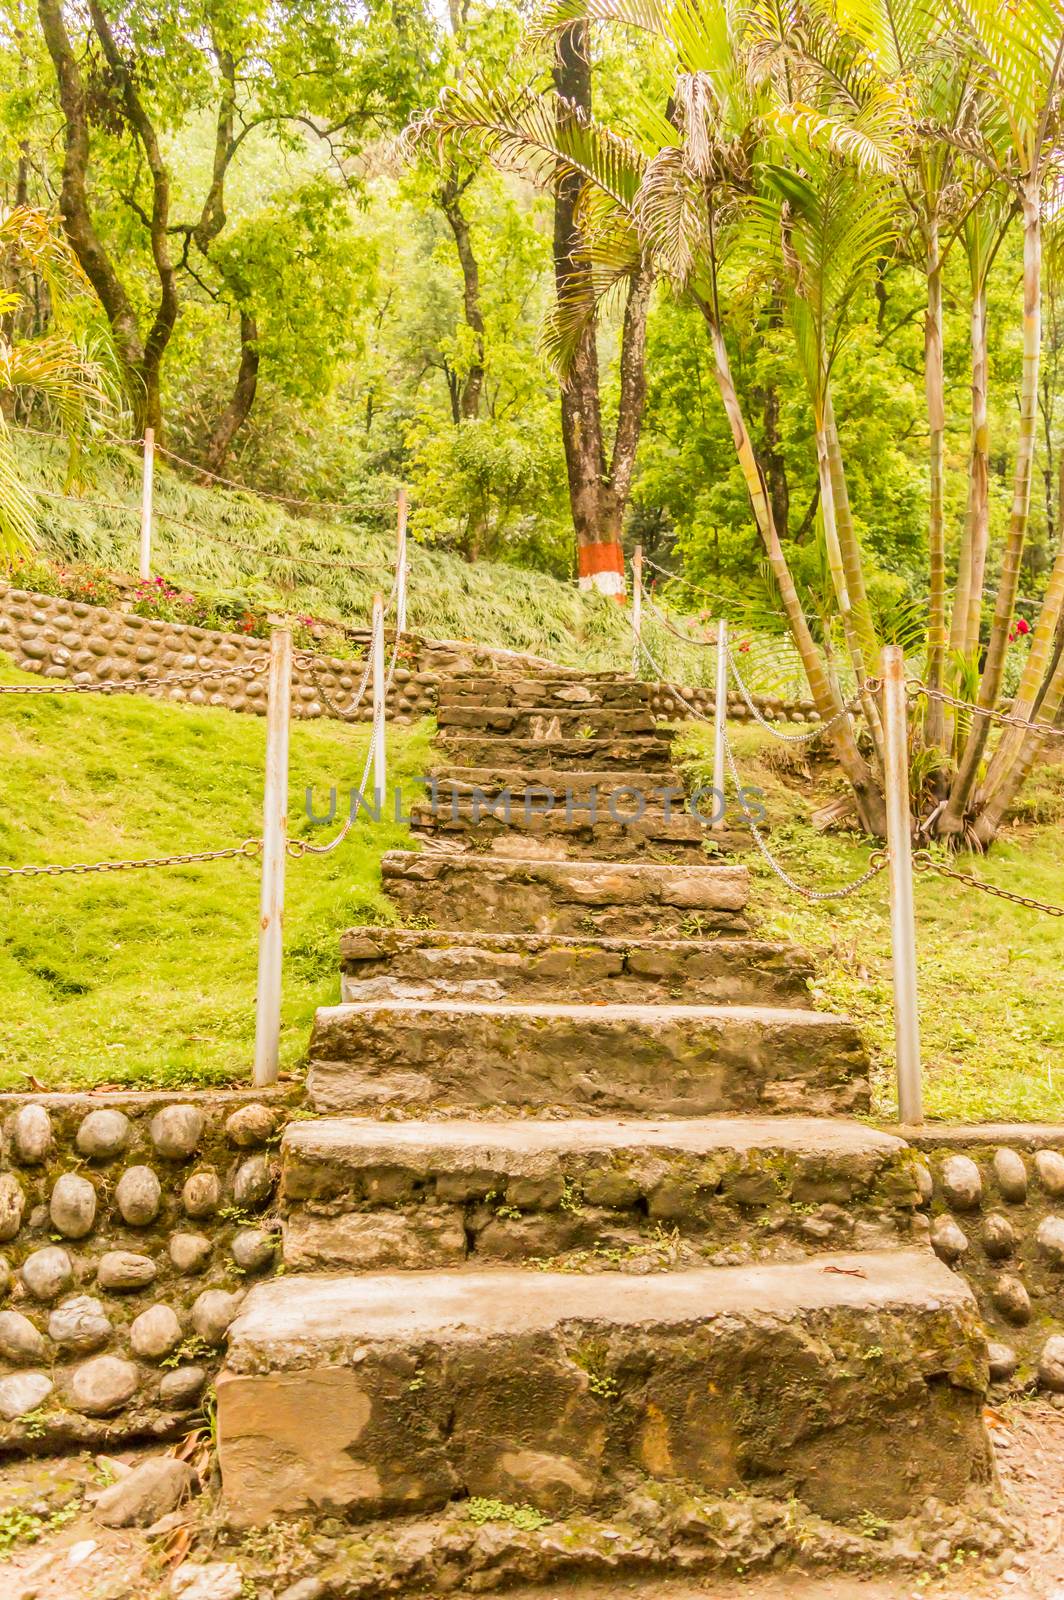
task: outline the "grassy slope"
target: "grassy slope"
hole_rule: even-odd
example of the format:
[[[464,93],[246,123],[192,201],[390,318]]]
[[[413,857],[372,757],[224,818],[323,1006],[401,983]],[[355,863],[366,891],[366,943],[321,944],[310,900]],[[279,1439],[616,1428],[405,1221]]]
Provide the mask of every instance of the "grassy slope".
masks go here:
[[[926,1115],[949,1120],[1058,1120],[1064,1117],[1064,921],[992,897],[925,872],[916,883],[918,959]],[[814,952],[817,966],[816,1003],[855,1016],[874,1055],[877,1114],[895,1115],[890,939],[886,877],[882,876],[857,895],[840,901],[812,905],[785,888],[758,856],[751,856],[757,922],[766,934],[795,940]],[[744,781],[764,788],[772,827],[771,848],[796,881],[815,889],[851,881],[868,866],[869,848],[843,835],[818,836],[808,824],[809,811],[839,789],[837,781],[802,774],[793,755],[758,730],[733,730],[733,742]],[[1064,812],[1064,764],[1038,770],[1025,794],[1024,811],[983,862],[964,858],[963,869],[989,882],[1064,906],[1064,869],[1060,825]],[[681,736],[700,771],[711,767],[711,731],[700,727]]]
[[[191,484],[157,456],[154,572],[200,593],[240,594],[253,603],[357,625],[368,623],[373,591],[390,585],[394,550],[392,499],[382,487],[381,503],[346,521],[293,515],[257,496]],[[416,544],[417,520],[413,515],[408,614],[409,628],[432,638],[455,638],[524,651],[594,670],[629,668],[632,640],[626,612],[611,601],[580,593],[575,585],[520,567],[482,562],[471,565],[451,554]],[[88,458],[76,491],[64,482],[68,455],[61,443],[18,431],[19,462],[28,483],[74,498],[42,500],[39,553],[62,562],[84,562],[136,574],[140,491],[140,456],[128,447],[101,450]],[[674,682],[711,682],[713,651],[685,645],[647,617],[646,635],[662,668]],[[292,563],[292,554],[358,563],[360,569]],[[789,652],[777,641],[768,654],[786,659],[785,685],[793,672]],[[775,688],[781,683],[773,659],[765,686]],[[101,500],[124,508],[117,511],[100,505]],[[165,513],[190,526],[177,526]]]
[[[0,881],[0,1088],[23,1087],[27,1073],[52,1088],[106,1082],[167,1084],[249,1080],[253,1038],[258,894],[258,864],[241,860],[147,871]],[[265,729],[258,718],[129,698],[9,697],[0,700],[0,860],[20,863],[90,861],[191,851],[235,843],[259,833]],[[287,870],[286,973],[282,1049],[287,1064],[304,1053],[314,1006],[338,999],[337,934],[348,923],[389,916],[378,886],[378,856],[406,838],[403,827],[362,822],[332,856],[289,861]],[[304,788],[313,783],[319,812],[332,782],[343,792],[360,780],[368,732],[335,723],[293,724],[289,795],[293,832],[305,834]],[[425,769],[429,725],[390,731],[390,779],[415,776]],[[0,665],[6,682],[24,677]]]

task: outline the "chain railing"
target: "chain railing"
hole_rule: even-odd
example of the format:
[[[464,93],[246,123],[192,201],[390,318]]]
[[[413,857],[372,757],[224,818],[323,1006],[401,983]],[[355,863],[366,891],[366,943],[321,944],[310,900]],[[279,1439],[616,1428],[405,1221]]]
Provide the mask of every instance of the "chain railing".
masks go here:
[[[160,856],[86,862],[12,865],[0,864],[0,879],[9,880],[145,870],[175,866],[193,866],[225,860],[261,858],[259,937],[254,1084],[261,1087],[276,1082],[279,1066],[284,870],[286,859],[330,855],[346,840],[358,813],[354,803],[337,834],[325,844],[288,837],[288,753],[293,661],[307,667],[326,703],[331,701],[317,677],[317,662],[310,652],[293,653],[290,630],[278,627],[271,636],[269,657],[255,657],[251,662],[204,670],[185,669],[161,677],[90,684],[55,683],[0,686],[0,695],[71,694],[148,692],[173,684],[269,674],[266,711],[267,735],[262,836],[214,849],[176,852]],[[363,801],[372,770],[374,793],[383,798],[386,782],[385,730],[388,695],[392,687],[404,634],[407,571],[405,505],[401,502],[399,546],[394,585],[386,603],[381,594],[374,595],[370,642],[362,677],[348,706],[337,713],[349,720],[373,682],[373,710],[367,754],[358,794]],[[385,617],[394,603],[396,615],[391,660],[385,669]]]
[[[787,889],[810,903],[837,901],[855,895],[885,873],[889,877],[895,1031],[900,1119],[908,1125],[922,1122],[922,1090],[917,978],[914,884],[917,876],[930,873],[962,887],[1055,918],[1064,918],[1064,906],[989,882],[942,860],[928,848],[913,850],[909,766],[908,704],[921,698],[937,701],[968,717],[986,717],[996,725],[1053,740],[1064,739],[1064,728],[1037,718],[1036,709],[1027,716],[977,705],[907,676],[900,648],[884,647],[881,676],[867,678],[832,717],[798,733],[783,733],[761,710],[738,665],[724,618],[715,622],[718,657],[714,718],[710,718],[681,690],[670,684],[638,626],[644,605],[666,630],[683,638],[642,587],[642,564],[657,565],[642,556],[633,565],[633,583],[640,587],[632,630],[635,661],[645,660],[664,690],[689,717],[715,726],[715,788],[723,799],[727,783],[734,791],[743,821],[764,864]],[[848,884],[818,889],[798,881],[776,857],[742,798],[747,793],[726,728],[728,696],[732,680],[750,717],[768,736],[785,744],[801,744],[825,737],[845,719],[859,714],[870,701],[879,702],[884,730],[884,785],[887,825],[886,848],[872,851],[866,871]]]
[[[910,699],[927,698],[956,709],[972,717],[980,717],[1000,725],[1019,728],[1026,732],[1037,732],[1041,737],[1064,738],[1064,728],[1034,718],[1026,718],[992,708],[987,708],[958,698],[944,691],[931,688],[918,679],[909,679],[907,683],[907,694]],[[873,685],[878,681],[870,680]]]

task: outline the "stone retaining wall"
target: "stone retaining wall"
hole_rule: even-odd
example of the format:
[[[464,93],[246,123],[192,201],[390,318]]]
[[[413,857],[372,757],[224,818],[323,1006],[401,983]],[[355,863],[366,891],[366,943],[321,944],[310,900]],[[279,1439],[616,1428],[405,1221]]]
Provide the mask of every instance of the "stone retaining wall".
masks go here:
[[[281,1093],[231,1091],[217,1093],[0,1096],[0,1450],[60,1448],[72,1442],[94,1445],[137,1436],[166,1436],[188,1427],[219,1362],[224,1335],[248,1280],[273,1273],[278,1239],[272,1217],[279,1137],[288,1108]]]
[[[263,639],[159,620],[6,587],[0,589],[0,649],[21,668],[54,679],[84,683],[137,683],[185,672],[224,670],[232,675],[196,682],[178,683],[151,690],[153,696],[200,705],[218,705],[237,712],[266,713],[267,688],[266,675],[247,676],[254,663],[262,661],[269,648]],[[292,716],[299,718],[335,716],[344,711],[359,683],[363,668],[362,660],[306,656],[293,667]],[[405,661],[397,665],[387,710],[391,719],[407,723],[434,710],[439,672],[419,666],[419,640],[410,638]],[[351,720],[366,721],[372,716],[372,696],[366,693]]]
[[[932,1244],[938,1256],[967,1279],[976,1295],[991,1344],[991,1374],[996,1381],[1018,1388],[1034,1386],[1064,1396],[1064,1126],[1018,1124],[896,1130],[925,1152],[931,1172],[930,1219]]]
[[[0,1095],[0,1451],[46,1450],[176,1434],[189,1427],[221,1361],[225,1332],[249,1281],[273,1274],[279,1258],[278,1146],[285,1122],[300,1115],[295,1091]],[[928,1168],[923,1197],[933,1248],[973,1286],[989,1334],[993,1375],[1000,1384],[1064,1395],[1064,1126],[1017,1125],[898,1130],[924,1153]]]
[[[19,668],[51,678],[82,683],[137,683],[178,673],[231,669],[231,675],[202,682],[170,685],[151,692],[168,700],[222,706],[233,711],[265,714],[266,675],[248,678],[245,673],[268,649],[263,639],[141,617],[132,613],[0,585],[0,648]],[[404,724],[435,711],[439,679],[459,673],[540,671],[552,665],[534,656],[457,641],[428,640],[412,634],[405,638],[388,703],[389,718]],[[344,711],[361,677],[364,658],[352,660],[320,655],[293,667],[292,713],[297,718],[337,717]],[[787,706],[782,700],[757,696],[756,701],[767,715],[802,721],[818,721],[811,701]],[[651,710],[668,721],[683,720],[692,715],[660,684],[651,699]],[[679,692],[704,716],[713,714],[713,691],[685,685]],[[747,721],[750,711],[738,696],[729,699],[729,717]],[[368,693],[350,720],[368,722],[373,711]],[[369,641],[368,631],[350,630],[352,641],[364,651]]]

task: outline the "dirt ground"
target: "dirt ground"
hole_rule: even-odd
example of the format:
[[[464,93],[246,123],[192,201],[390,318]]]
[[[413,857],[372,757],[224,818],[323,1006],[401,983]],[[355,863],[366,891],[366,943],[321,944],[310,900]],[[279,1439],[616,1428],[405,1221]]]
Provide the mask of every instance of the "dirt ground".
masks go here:
[[[713,1576],[680,1582],[614,1579],[606,1583],[577,1584],[559,1582],[508,1593],[507,1600],[1064,1600],[1064,1411],[1042,1402],[1019,1402],[987,1413],[1008,1508],[1021,1522],[1027,1544],[995,1572],[968,1564],[945,1575],[898,1576],[864,1579],[848,1575],[813,1577],[795,1573],[734,1579]],[[160,1600],[169,1595],[169,1573],[183,1553],[182,1513],[176,1513],[154,1538],[139,1531],[111,1531],[98,1526],[83,1498],[106,1480],[91,1454],[75,1459],[9,1463],[0,1469],[0,1600]],[[288,1580],[281,1578],[276,1588],[246,1583],[243,1600],[280,1600]]]

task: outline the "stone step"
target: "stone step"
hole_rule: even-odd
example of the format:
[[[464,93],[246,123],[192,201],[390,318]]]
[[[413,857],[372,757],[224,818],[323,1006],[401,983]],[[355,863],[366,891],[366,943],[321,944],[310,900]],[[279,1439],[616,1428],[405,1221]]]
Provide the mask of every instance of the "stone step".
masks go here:
[[[424,1269],[523,1261],[569,1268],[638,1271],[798,1257],[812,1249],[889,1248],[918,1233],[913,1220],[921,1198],[917,1155],[901,1140],[853,1122],[804,1118],[692,1119],[669,1123],[637,1120],[374,1121],[347,1119],[291,1122],[282,1142],[282,1194],[289,1210],[284,1224],[284,1260],[290,1269]]]
[[[491,855],[390,851],[381,858],[383,886],[405,918],[427,919],[430,926],[511,932],[669,935],[675,933],[746,932],[742,913],[749,899],[749,874],[744,866],[553,860],[496,857]]]
[[[652,734],[657,724],[648,708],[628,709],[590,705],[573,708],[562,706],[520,706],[489,704],[439,704],[435,720],[441,730],[486,730],[496,734],[542,741],[604,738]]]
[[[985,1344],[969,1289],[927,1250],[818,1256],[803,1264],[690,1270],[654,1276],[507,1271],[280,1277],[253,1287],[229,1333],[228,1360],[217,1382],[218,1451],[227,1521],[241,1528],[318,1512],[355,1521],[432,1511],[469,1497],[531,1507],[557,1518],[617,1505],[633,1485],[791,1498],[827,1518],[901,1517],[929,1496],[949,1506],[992,1474],[982,1409],[987,1379]]]
[[[341,934],[341,999],[346,1002],[375,999],[441,999],[464,992],[469,998],[525,1000],[544,998],[560,1000],[724,1004],[807,1005],[813,970],[811,958],[790,945],[748,938],[653,940],[356,927]]]
[[[561,796],[556,802],[545,793],[518,794],[510,799],[466,799],[453,795],[441,784],[435,801],[425,800],[410,807],[414,835],[449,840],[475,852],[616,861],[637,858],[705,862],[707,841],[715,852],[729,853],[749,847],[750,833],[734,828],[711,829],[706,821],[673,804],[668,813],[662,808],[632,806],[632,796],[621,793],[611,805],[605,797],[593,804],[581,796]],[[713,801],[707,801],[710,817],[714,814]]]
[[[318,1009],[312,1033],[307,1080],[308,1097],[316,1111],[362,1114],[388,1106],[416,1111],[430,1106],[456,1113],[494,1108],[561,1109],[578,1114],[703,1116],[736,1111],[775,1114],[844,1115],[869,1108],[868,1058],[850,1020],[798,1008],[503,1003],[470,1001],[362,1002]]]
[[[452,677],[440,683],[436,702],[440,706],[470,706],[481,705],[537,707],[578,710],[588,707],[611,707],[637,709],[648,705],[655,693],[655,685],[627,677],[612,675],[578,682],[565,678],[534,677],[516,678],[500,681],[496,676]]]
[[[670,772],[672,734],[660,725],[650,734],[585,738],[557,737],[545,738],[514,737],[487,733],[464,733],[448,728],[442,728],[435,741],[441,764],[447,763],[462,767],[493,766],[497,768],[550,768],[558,771],[647,770]]]
[[[567,796],[586,798],[592,790],[600,791],[600,808],[606,811],[609,794],[619,790],[634,790],[647,797],[648,804],[664,805],[663,789],[671,791],[670,803],[676,808],[684,804],[685,785],[673,769],[643,770],[606,769],[573,771],[546,766],[508,768],[503,766],[461,767],[442,761],[433,763],[431,776],[437,780],[440,796],[448,800],[452,793],[462,797],[471,797],[475,791],[492,798],[508,788],[515,797],[529,789],[549,794],[557,805],[564,807]],[[618,806],[624,796],[618,796]]]

